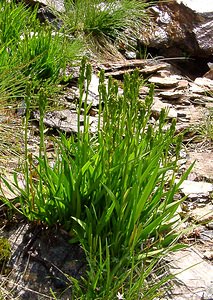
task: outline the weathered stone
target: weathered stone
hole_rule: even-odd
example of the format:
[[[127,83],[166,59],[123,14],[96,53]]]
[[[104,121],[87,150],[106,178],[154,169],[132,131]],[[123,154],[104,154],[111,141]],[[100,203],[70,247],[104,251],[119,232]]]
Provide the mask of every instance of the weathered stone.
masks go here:
[[[178,87],[175,89],[187,89],[189,85],[189,82],[187,80],[183,79],[182,79],[178,81]]]
[[[203,77],[205,77],[209,79],[213,80],[213,63],[209,63],[207,64],[210,69],[210,70],[203,75]]]
[[[179,3],[183,3],[186,6],[195,11],[200,13],[211,12],[213,11],[213,2],[211,2],[208,0],[175,0]]]
[[[93,104],[91,105],[97,107],[99,104],[99,93],[98,89],[99,85],[99,78],[96,74],[92,74],[91,79],[90,86],[89,84],[88,96],[87,100],[88,104]],[[85,93],[84,96],[84,100],[86,96],[86,94]]]
[[[183,194],[188,196],[188,198],[196,198],[199,196],[204,196],[208,197],[209,195],[213,190],[213,184],[201,181],[197,182],[190,180],[184,180],[180,187],[181,190]]]
[[[213,260],[213,250],[211,251],[205,251],[204,253],[204,257],[208,259],[209,260]]]
[[[141,70],[143,72],[141,73],[147,74],[151,74],[155,73],[159,70],[165,69],[167,66],[167,64],[163,63],[165,64],[161,63],[163,64],[156,64],[149,66],[144,66],[146,67]]]
[[[160,92],[158,95],[162,97],[163,99],[176,100],[180,98],[185,94],[183,93],[185,92],[181,91],[175,90],[177,91],[168,91]]]
[[[54,129],[60,130],[64,132],[75,133],[79,132],[78,131],[78,115],[76,111],[68,110],[63,110],[59,111],[55,111],[46,113],[44,117],[44,123],[45,125]],[[97,130],[98,122],[98,118],[97,117],[89,116],[89,120],[90,128],[91,132],[96,132]],[[80,117],[80,129],[83,130],[83,124],[84,118],[82,114]],[[40,116],[38,111],[33,113],[35,120],[39,120]]]
[[[13,174],[8,173],[3,176],[3,177],[10,186],[11,187],[10,189],[6,183],[1,179],[0,180],[0,196],[2,196],[6,198],[7,199],[11,200],[17,197],[21,194],[20,190],[17,189],[14,185],[14,178]],[[25,182],[24,177],[22,174],[18,174],[17,177],[17,181],[20,189],[24,189],[25,187]]]
[[[174,78],[169,77],[165,77],[165,78],[153,76],[154,77],[149,78],[148,82],[150,83],[154,83],[156,85],[160,87],[165,87],[163,88],[170,87],[176,87],[178,84],[178,80]]]
[[[153,114],[156,118],[160,115],[161,110],[164,109],[168,111],[168,118],[177,118],[177,112],[174,108],[173,109],[171,105],[167,103],[163,103],[158,97],[154,97],[154,101],[151,109]]]
[[[190,82],[189,84],[190,86],[189,90],[192,94],[193,92],[192,96],[192,98],[194,93],[205,94],[208,90],[209,89],[200,86],[194,83]]]
[[[196,208],[190,211],[190,215],[196,223],[205,224],[209,222],[213,221],[213,205],[209,203],[210,204],[206,204],[202,207],[197,206]]]
[[[125,51],[125,54],[124,54],[127,59],[136,59],[137,56],[135,51]]]
[[[205,180],[209,182],[213,182],[213,153],[209,151],[210,152],[189,152],[188,155],[187,167],[194,161],[196,161],[194,167],[190,176],[193,175],[196,180]]]
[[[210,10],[204,14],[199,11],[195,11],[189,7],[185,6],[183,3],[179,3],[176,1],[163,1],[150,8],[151,20],[148,28],[144,26],[141,30],[140,43],[149,47],[152,48],[158,49],[160,54],[172,57],[182,57],[185,53],[194,57],[210,57],[213,53],[213,24],[212,5]],[[200,4],[204,7],[206,5]]]
[[[198,94],[194,93],[189,95],[188,96],[192,103],[196,104],[200,104],[205,106],[206,108],[207,106],[211,107],[210,103],[211,105],[213,102],[213,98],[209,96],[206,96],[202,94]]]
[[[59,12],[63,12],[65,11],[64,0],[24,0],[25,3],[30,5],[34,5],[38,4],[42,6],[47,6]]]
[[[212,282],[213,270],[213,266],[209,263],[202,259],[202,255],[192,247],[190,249],[182,250],[168,256],[169,273],[175,275],[175,279],[173,281],[174,285],[171,294],[171,299],[176,300],[185,300],[189,299],[191,300],[212,299],[213,295],[213,287]]]
[[[31,300],[38,299],[52,299],[50,289],[62,300],[70,299],[72,282],[70,281],[68,275],[77,279],[84,274],[85,268],[85,259],[83,251],[78,244],[72,245],[69,242],[70,237],[64,230],[50,229],[37,225],[29,225],[20,220],[19,224],[14,224],[13,228],[9,230],[0,230],[1,236],[7,237],[11,245],[11,256],[7,264],[5,269],[9,270],[8,275],[4,277],[1,272],[0,277],[1,286],[9,291],[11,299]]]
[[[204,78],[196,78],[194,82],[196,82],[194,83],[202,87],[207,88],[211,91],[213,91],[213,80],[212,80],[208,78],[202,77]]]

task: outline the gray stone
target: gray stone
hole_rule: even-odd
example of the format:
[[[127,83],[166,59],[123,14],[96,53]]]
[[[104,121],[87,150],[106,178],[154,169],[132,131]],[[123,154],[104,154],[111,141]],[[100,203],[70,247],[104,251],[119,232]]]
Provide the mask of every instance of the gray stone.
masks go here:
[[[190,213],[190,215],[196,223],[203,224],[207,224],[212,221],[213,221],[213,205],[211,203],[207,203],[202,207],[197,206],[196,208],[191,210]]]
[[[213,13],[212,5],[209,5],[212,1],[205,0],[208,5],[203,4],[201,0],[199,4],[206,11],[194,10],[197,6],[193,5],[194,0],[192,1],[188,1],[191,5],[186,6],[184,5],[185,1],[158,1],[157,5],[150,7],[150,13],[151,17],[149,27],[141,27],[141,34],[139,38],[141,44],[160,50],[161,55],[164,55],[168,57],[184,57],[184,52],[194,57],[210,57],[213,53]],[[204,8],[208,7],[208,11]]]
[[[190,198],[196,198],[199,196],[204,196],[208,197],[209,195],[213,190],[213,184],[201,181],[197,182],[192,180],[184,180],[180,187],[181,190],[183,194],[188,196]]]
[[[213,11],[213,2],[212,2],[208,0],[177,0],[178,3],[182,3],[191,9],[195,11],[200,13],[211,12]]]
[[[196,84],[199,86],[201,86],[203,88],[207,88],[207,91],[213,91],[213,80],[212,80],[208,78],[202,77],[204,78],[196,78],[194,82]]]
[[[77,133],[78,131],[78,115],[76,111],[69,110],[67,109],[68,110],[55,111],[46,113],[44,117],[44,123],[45,125],[54,129],[60,130],[64,132],[71,133]],[[97,132],[98,122],[98,117],[88,116],[89,120],[90,128],[91,132]],[[83,131],[83,128],[84,118],[82,114],[80,117],[80,130]],[[39,120],[40,116],[38,111],[33,113],[35,120]]]
[[[70,299],[72,282],[66,275],[79,279],[85,272],[85,259],[83,251],[77,244],[73,245],[69,243],[70,236],[65,231],[54,228],[50,229],[37,225],[29,225],[20,220],[19,224],[15,224],[9,231],[5,229],[0,231],[1,236],[8,238],[11,245],[11,257],[0,275],[1,289],[4,288],[10,295],[10,299],[30,300],[41,299],[54,299],[51,295],[50,288],[55,294],[57,299],[65,300]],[[4,276],[4,272],[8,272],[7,276]]]
[[[209,299],[209,300],[213,298],[213,265],[207,262],[203,259],[201,254],[192,247],[190,249],[182,250],[172,254],[167,257],[168,261],[169,268],[169,272],[175,276],[171,299],[176,300],[183,300],[187,299],[194,300]]]

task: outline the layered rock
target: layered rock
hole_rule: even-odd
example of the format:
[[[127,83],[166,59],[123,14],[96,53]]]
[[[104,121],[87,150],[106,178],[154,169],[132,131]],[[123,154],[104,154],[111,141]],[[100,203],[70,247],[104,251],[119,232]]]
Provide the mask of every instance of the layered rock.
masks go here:
[[[148,47],[148,51],[152,51],[155,53],[169,57],[190,58],[199,58],[199,61],[195,61],[197,68],[204,58],[205,65],[209,61],[213,61],[213,9],[212,5],[205,5],[202,0],[192,1],[187,0],[183,1],[179,0],[177,1],[173,0],[168,2],[160,2],[149,8],[150,18],[150,26],[141,28],[139,39],[139,47]],[[204,71],[208,71],[207,65]],[[201,8],[207,7],[207,9],[199,9]],[[208,4],[211,2],[207,0]]]

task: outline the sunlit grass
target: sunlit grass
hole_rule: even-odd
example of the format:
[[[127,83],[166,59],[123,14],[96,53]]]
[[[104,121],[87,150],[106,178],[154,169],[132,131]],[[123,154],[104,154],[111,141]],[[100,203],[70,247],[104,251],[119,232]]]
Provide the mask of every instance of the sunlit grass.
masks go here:
[[[124,80],[123,95],[118,94],[118,84],[109,78],[107,89],[104,83],[104,73],[100,73],[99,97],[100,96],[98,131],[96,135],[90,133],[87,112],[89,108],[87,104],[87,92],[84,100],[84,86],[88,88],[91,78],[91,68],[83,59],[80,74],[79,81],[80,99],[77,108],[79,118],[77,138],[73,136],[69,137],[61,134],[60,139],[56,141],[54,165],[49,162],[45,149],[43,120],[47,102],[45,91],[41,90],[39,96],[40,124],[40,148],[38,157],[34,157],[28,149],[27,138],[30,107],[30,94],[25,98],[26,108],[26,113],[24,125],[25,131],[25,163],[24,172],[26,188],[19,186],[16,172],[12,186],[2,175],[2,181],[12,191],[18,191],[15,204],[2,197],[2,200],[8,205],[18,211],[31,221],[41,222],[50,226],[57,224],[61,226],[70,233],[70,239],[72,243],[79,242],[83,248],[87,257],[88,269],[87,274],[82,282],[72,278],[75,288],[73,292],[75,297],[79,296],[83,299],[114,299],[118,293],[124,293],[126,299],[154,299],[159,287],[159,281],[151,289],[147,282],[152,269],[162,255],[171,250],[177,250],[182,246],[174,244],[179,234],[173,232],[173,218],[182,200],[173,200],[181,183],[187,176],[190,170],[185,173],[178,183],[174,183],[179,168],[178,163],[181,140],[181,136],[175,136],[175,121],[171,124],[167,131],[163,130],[166,120],[166,113],[162,110],[158,125],[149,125],[153,96],[153,86],[143,102],[139,101],[139,90],[141,82],[137,70],[132,76],[126,75]],[[83,108],[84,114],[84,132],[80,128],[80,115]],[[141,267],[141,276],[138,277],[138,271]],[[18,202],[19,206],[14,205]]]

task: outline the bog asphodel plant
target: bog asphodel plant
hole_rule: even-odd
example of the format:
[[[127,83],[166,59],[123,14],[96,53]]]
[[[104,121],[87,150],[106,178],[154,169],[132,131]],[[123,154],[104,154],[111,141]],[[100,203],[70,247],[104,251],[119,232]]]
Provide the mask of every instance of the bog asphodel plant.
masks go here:
[[[166,114],[163,110],[156,125],[150,123],[151,108],[153,101],[153,93],[154,87],[150,86],[149,94],[143,100],[139,99],[139,91],[141,80],[137,70],[131,75],[125,75],[122,96],[118,91],[118,83],[110,78],[106,87],[103,70],[100,72],[99,95],[100,100],[99,109],[99,123],[98,130],[95,135],[90,132],[87,99],[88,92],[84,93],[84,86],[88,90],[91,77],[91,67],[83,60],[81,65],[79,81],[80,97],[77,109],[79,117],[79,123],[77,137],[61,134],[57,144],[54,165],[50,164],[44,150],[44,133],[43,118],[45,101],[43,92],[40,98],[40,111],[41,151],[33,170],[37,173],[38,181],[32,181],[26,178],[27,185],[25,189],[21,189],[15,179],[14,185],[21,194],[18,198],[21,205],[20,211],[29,219],[45,223],[50,226],[57,223],[61,225],[70,232],[71,242],[80,242],[85,251],[88,261],[88,271],[84,293],[91,299],[114,299],[123,286],[128,299],[135,299],[135,295],[145,294],[146,279],[159,256],[171,247],[176,250],[179,246],[173,246],[173,240],[178,236],[171,230],[174,223],[173,217],[182,200],[173,199],[180,185],[187,176],[191,168],[182,176],[177,184],[175,180],[179,168],[178,163],[181,138],[175,134],[175,120],[165,130]],[[139,266],[143,262],[142,278],[135,277]],[[80,115],[84,110],[84,131],[80,127]],[[148,266],[146,261],[153,254],[154,258]],[[26,160],[32,171],[32,161]],[[29,177],[29,172],[27,167],[25,175]],[[147,299],[152,299],[151,293]],[[77,292],[81,290],[78,285]]]

